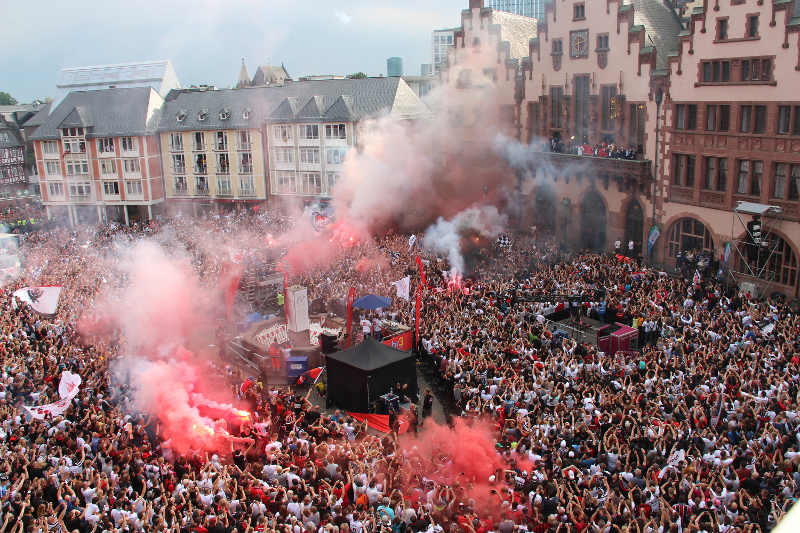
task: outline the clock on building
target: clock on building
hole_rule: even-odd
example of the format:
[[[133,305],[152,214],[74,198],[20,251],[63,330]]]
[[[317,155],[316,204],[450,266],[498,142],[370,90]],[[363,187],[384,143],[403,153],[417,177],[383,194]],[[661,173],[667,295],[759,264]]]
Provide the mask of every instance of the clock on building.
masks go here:
[[[583,30],[579,31],[575,31],[570,33],[570,54],[572,58],[588,57],[588,30]]]

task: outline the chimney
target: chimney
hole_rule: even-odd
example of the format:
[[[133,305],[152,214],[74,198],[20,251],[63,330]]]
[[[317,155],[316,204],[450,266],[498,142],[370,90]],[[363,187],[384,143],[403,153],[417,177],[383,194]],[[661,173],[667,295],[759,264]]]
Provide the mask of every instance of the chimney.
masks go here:
[[[469,7],[470,9],[479,8],[479,9],[484,7],[484,1],[482,0],[469,0]]]

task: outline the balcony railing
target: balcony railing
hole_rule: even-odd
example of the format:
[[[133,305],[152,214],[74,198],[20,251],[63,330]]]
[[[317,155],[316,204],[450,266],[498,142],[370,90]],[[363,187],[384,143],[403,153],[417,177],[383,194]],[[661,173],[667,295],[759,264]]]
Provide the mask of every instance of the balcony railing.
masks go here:
[[[217,166],[216,169],[216,174],[228,175],[230,172],[230,167],[228,166]]]
[[[170,143],[170,151],[173,152],[179,152],[177,153],[183,152],[183,147],[182,143],[178,144],[172,143]]]
[[[175,183],[175,194],[188,194],[188,185],[185,183]]]
[[[254,189],[249,188],[245,189],[246,188],[240,188],[239,192],[239,196],[242,197],[252,197],[256,196],[256,193]]]
[[[251,164],[242,164],[241,166],[240,164],[239,172],[242,174],[252,174],[253,172],[253,165]]]
[[[223,142],[225,143],[215,143],[214,148],[214,150],[220,152],[224,152],[228,150],[228,146],[227,142]]]
[[[531,171],[535,170],[539,162],[544,169],[562,171],[573,174],[579,178],[588,174],[596,176],[618,177],[624,179],[630,179],[639,183],[648,183],[652,179],[651,160],[634,160],[563,153],[536,150],[531,149],[532,158]]]
[[[186,167],[184,166],[174,166],[173,169],[173,173],[178,175],[182,175],[186,173]]]
[[[205,148],[204,143],[199,143],[195,142],[194,144],[193,142],[193,151],[200,152],[205,151]]]
[[[192,168],[195,174],[200,174],[204,175],[207,174],[207,166],[200,166],[196,165]]]
[[[209,191],[208,184],[195,184],[195,194],[201,196],[207,196],[209,195]]]
[[[237,150],[242,151],[247,151],[251,150],[252,143],[248,141],[249,142],[243,142],[241,141],[237,143]]]

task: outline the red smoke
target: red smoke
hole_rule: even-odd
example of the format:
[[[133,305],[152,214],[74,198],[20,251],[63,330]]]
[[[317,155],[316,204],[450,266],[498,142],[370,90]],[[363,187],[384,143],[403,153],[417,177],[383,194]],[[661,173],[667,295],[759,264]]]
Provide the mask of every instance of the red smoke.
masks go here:
[[[457,486],[464,489],[464,500],[474,500],[474,509],[486,513],[496,513],[497,498],[491,494],[493,487],[489,479],[497,469],[504,468],[502,457],[496,452],[491,424],[484,421],[469,422],[457,417],[453,427],[439,425],[429,419],[421,432],[417,435],[406,434],[400,437],[400,445],[411,475],[418,475],[432,480],[439,485]]]

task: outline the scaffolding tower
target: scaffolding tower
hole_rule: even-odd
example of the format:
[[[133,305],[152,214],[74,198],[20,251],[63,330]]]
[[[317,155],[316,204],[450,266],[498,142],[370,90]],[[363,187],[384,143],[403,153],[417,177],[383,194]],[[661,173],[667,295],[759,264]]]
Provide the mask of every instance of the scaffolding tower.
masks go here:
[[[743,283],[753,284],[748,287],[760,289],[760,294],[766,294],[768,287],[777,280],[778,273],[775,269],[775,264],[772,260],[780,241],[772,238],[773,234],[778,228],[782,219],[782,207],[751,202],[739,201],[733,212],[731,234],[732,253],[736,254],[736,260],[727,266],[735,283],[741,287]]]

